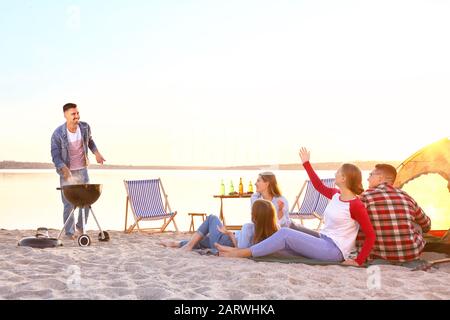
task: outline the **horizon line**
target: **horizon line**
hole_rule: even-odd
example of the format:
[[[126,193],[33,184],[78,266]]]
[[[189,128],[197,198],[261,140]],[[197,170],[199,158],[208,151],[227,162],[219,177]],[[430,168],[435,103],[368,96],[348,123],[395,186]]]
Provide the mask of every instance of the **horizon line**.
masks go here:
[[[112,164],[106,164],[102,165],[93,163],[88,166],[92,169],[209,169],[213,170],[222,169],[226,170],[229,169],[250,169],[254,170],[261,169],[288,170],[299,169],[303,169],[300,162],[296,163],[263,164],[241,165],[191,165],[134,165]],[[54,164],[50,162],[17,161],[9,160],[2,160],[0,163],[0,169],[55,169]],[[363,167],[373,167],[375,164],[380,163],[399,164],[402,162],[398,160],[387,160],[383,161],[379,160],[356,160],[351,162],[358,164]],[[326,162],[313,162],[312,165],[322,167],[322,170],[333,169],[345,162],[335,161],[330,161]]]

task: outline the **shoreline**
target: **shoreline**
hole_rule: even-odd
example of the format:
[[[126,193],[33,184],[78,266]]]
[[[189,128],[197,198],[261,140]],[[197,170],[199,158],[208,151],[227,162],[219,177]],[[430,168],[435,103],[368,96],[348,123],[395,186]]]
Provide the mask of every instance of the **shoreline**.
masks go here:
[[[204,171],[221,170],[223,171],[228,170],[305,170],[300,163],[295,163],[293,164],[269,164],[259,165],[237,166],[165,166],[161,165],[153,166],[141,166],[119,165],[101,165],[93,164],[89,166],[89,170],[206,170]],[[9,161],[0,161],[0,170],[42,170],[55,169],[53,164],[47,163],[21,162]],[[400,164],[400,161],[349,161],[357,166],[362,170],[370,170],[378,163],[388,163],[396,166]],[[337,170],[343,162],[321,162],[312,164],[315,170]]]

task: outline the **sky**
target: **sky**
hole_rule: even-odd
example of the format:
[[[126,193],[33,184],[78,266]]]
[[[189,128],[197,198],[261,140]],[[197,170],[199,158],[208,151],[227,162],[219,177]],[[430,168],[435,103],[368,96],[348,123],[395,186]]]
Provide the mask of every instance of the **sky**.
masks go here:
[[[298,151],[302,145],[310,148],[313,162],[372,160],[403,160],[422,147],[449,135],[450,77],[450,2],[442,0],[313,1],[213,1],[137,1],[50,1],[0,0],[0,104],[2,119],[0,130],[0,160],[50,162],[50,138],[54,130],[64,122],[62,107],[67,102],[77,103],[82,119],[91,125],[94,140],[109,164],[142,165],[233,165],[291,163],[299,162]]]

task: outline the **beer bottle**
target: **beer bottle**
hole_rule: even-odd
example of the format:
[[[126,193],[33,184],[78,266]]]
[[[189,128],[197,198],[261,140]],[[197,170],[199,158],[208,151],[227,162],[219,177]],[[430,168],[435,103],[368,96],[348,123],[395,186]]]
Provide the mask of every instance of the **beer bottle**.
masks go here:
[[[249,183],[248,189],[248,193],[253,193],[253,186],[251,180]]]
[[[242,195],[243,195],[243,188],[242,177],[240,178],[239,189],[239,194]]]
[[[225,195],[225,186],[222,178],[221,182],[220,191],[220,195]]]
[[[234,186],[232,180],[230,182],[230,190],[229,194],[232,195],[234,192]]]

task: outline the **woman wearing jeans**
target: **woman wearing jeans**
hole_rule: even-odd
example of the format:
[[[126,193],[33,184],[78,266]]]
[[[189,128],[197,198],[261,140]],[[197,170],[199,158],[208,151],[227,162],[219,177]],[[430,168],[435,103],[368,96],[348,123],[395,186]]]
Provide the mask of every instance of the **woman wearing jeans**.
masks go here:
[[[231,247],[242,248],[247,248],[269,237],[278,230],[277,217],[275,208],[271,202],[266,200],[256,200],[252,206],[252,223],[245,224],[240,232],[239,230],[236,235],[232,232],[227,230],[220,221],[218,217],[210,214],[194,234],[190,240],[177,241],[161,242],[162,245],[172,247],[180,247],[187,251],[195,249],[204,249],[208,248],[216,251],[215,246],[216,243]],[[281,211],[284,205],[280,204]]]

